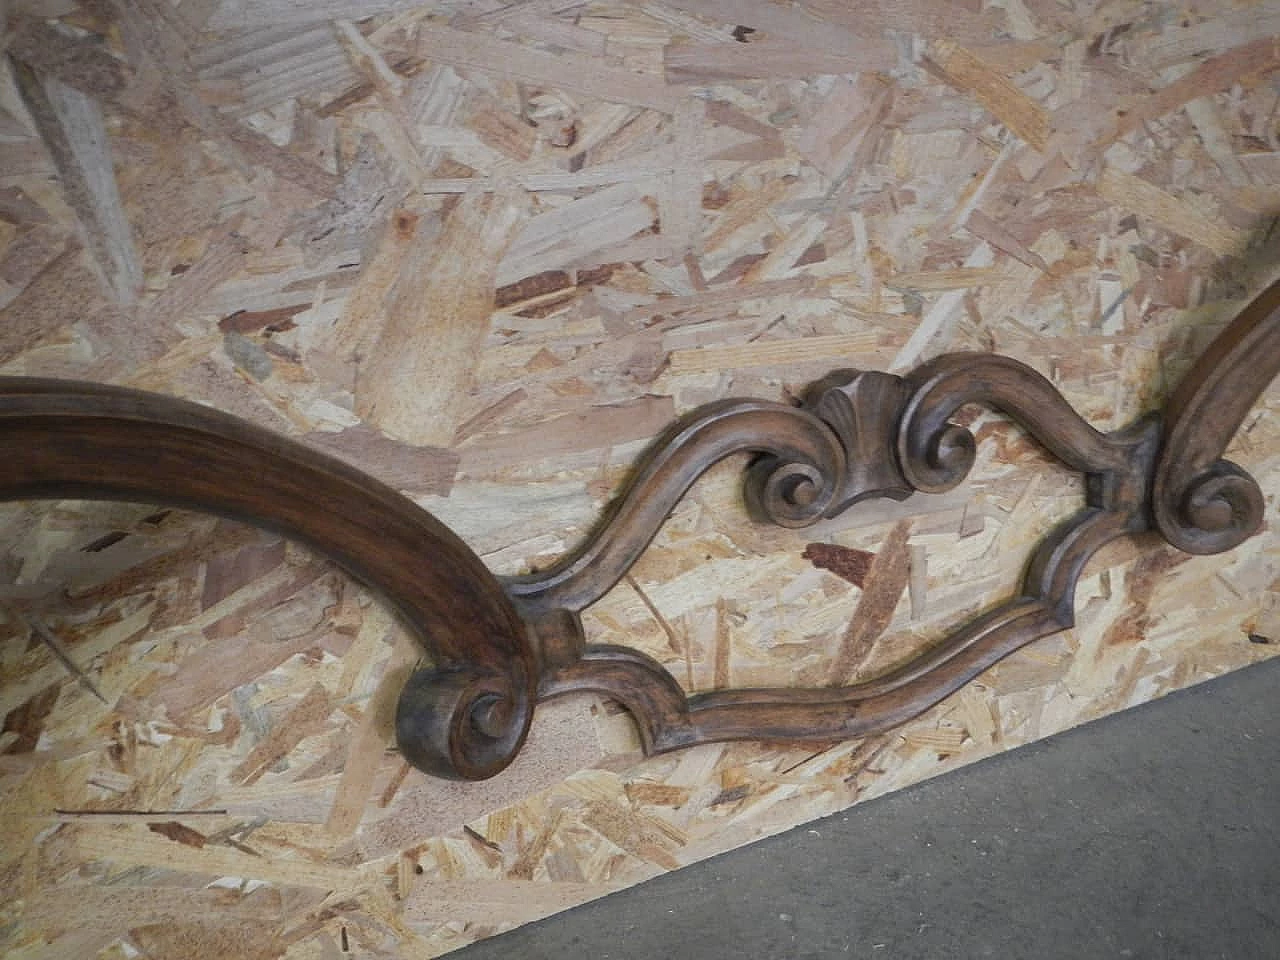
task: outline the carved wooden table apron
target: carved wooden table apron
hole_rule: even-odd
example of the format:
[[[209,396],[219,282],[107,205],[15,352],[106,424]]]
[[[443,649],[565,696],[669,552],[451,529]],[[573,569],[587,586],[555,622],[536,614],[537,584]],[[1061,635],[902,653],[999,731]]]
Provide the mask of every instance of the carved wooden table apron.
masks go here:
[[[417,637],[432,662],[409,679],[397,706],[397,740],[405,757],[424,771],[449,778],[484,779],[503,769],[521,749],[537,700],[577,691],[595,691],[617,699],[635,716],[647,751],[660,752],[703,742],[742,739],[842,739],[882,730],[917,716],[1014,650],[1072,625],[1075,587],[1088,558],[1116,537],[1153,529],[1184,552],[1215,553],[1231,549],[1262,527],[1264,498],[1253,477],[1221,456],[1246,415],[1280,369],[1280,288],[1279,281],[1260,295],[1217,337],[1163,409],[1113,433],[1101,434],[1079,416],[1045,378],[1015,359],[973,352],[941,356],[905,376],[842,370],[815,384],[801,407],[747,398],[710,403],[676,422],[643,455],[629,482],[582,545],[546,572],[499,580],[442,522],[378,481],[328,456],[214,410],[159,395],[74,381],[0,378],[0,499],[64,498],[137,500],[215,512],[292,536],[327,555],[383,595]],[[961,482],[975,460],[973,435],[948,420],[960,407],[976,401],[1009,413],[1054,455],[1086,476],[1086,506],[1043,541],[1028,565],[1019,595],[968,624],[900,668],[864,683],[823,689],[741,689],[687,696],[666,669],[627,646],[586,644],[579,616],[627,572],[692,483],[716,461],[743,450],[758,455],[746,473],[746,500],[754,517],[798,528],[869,498],[941,492]]]

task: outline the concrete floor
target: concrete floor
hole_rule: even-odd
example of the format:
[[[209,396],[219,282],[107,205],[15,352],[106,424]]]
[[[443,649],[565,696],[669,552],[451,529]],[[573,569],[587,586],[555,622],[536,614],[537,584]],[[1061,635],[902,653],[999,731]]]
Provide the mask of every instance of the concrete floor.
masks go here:
[[[737,960],[836,958],[1036,958],[1186,958],[1190,960],[1280,958],[1280,658],[972,766],[459,951],[450,959]]]

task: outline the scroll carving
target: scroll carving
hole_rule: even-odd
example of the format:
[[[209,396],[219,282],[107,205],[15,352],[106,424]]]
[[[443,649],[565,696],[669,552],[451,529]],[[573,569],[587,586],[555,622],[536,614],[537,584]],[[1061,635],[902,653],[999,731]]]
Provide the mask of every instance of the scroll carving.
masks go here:
[[[1280,281],[1258,296],[1220,333],[1182,381],[1166,408],[1166,425],[1163,448],[1154,480],[1154,512],[1159,531],[1170,543],[1189,553],[1210,554],[1229,550],[1257,532],[1263,520],[1263,495],[1255,480],[1237,465],[1220,457],[1263,391],[1280,373]]]
[[[903,377],[876,372],[840,370],[813,385],[800,406],[748,399],[714,402],[675,422],[643,455],[630,480],[583,544],[544,572],[500,580],[444,525],[403,496],[339,461],[215,411],[155,394],[74,382],[0,378],[0,499],[68,497],[137,500],[208,510],[279,531],[309,544],[379,591],[416,635],[432,662],[409,679],[398,701],[397,740],[408,761],[438,776],[481,779],[499,771],[520,751],[536,700],[589,689],[615,698],[634,714],[647,750],[659,752],[708,741],[748,739],[839,739],[885,729],[918,715],[1013,651],[1072,624],[1076,586],[1089,557],[1117,537],[1153,529],[1181,550],[1206,554],[1232,548],[1261,528],[1264,500],[1255,480],[1221,455],[1262,392],[1280,371],[1280,282],[1251,303],[1208,349],[1163,411],[1107,434],[1090,426],[1042,375],[1012,358],[970,353],[943,355]],[[969,402],[999,407],[1086,481],[1086,506],[1044,539],[1030,561],[1017,596],[958,629],[941,643],[885,675],[845,687],[725,690],[688,697],[663,666],[635,649],[587,643],[579,615],[626,574],[693,483],[715,463],[736,452],[756,455],[744,478],[747,508],[756,519],[798,528],[838,514],[863,499],[940,492],[960,482],[975,463],[975,438],[951,418]]]
[[[640,652],[617,646],[585,646],[582,655],[545,675],[540,690],[543,697],[588,690],[619,699],[637,718],[647,750],[659,752],[702,742],[747,739],[836,739],[884,730],[921,713],[1018,648],[1073,625],[1075,588],[1088,558],[1112,539],[1148,528],[1147,479],[1153,470],[1159,439],[1159,421],[1147,417],[1127,429],[1104,435],[1091,428],[1039,374],[1017,361],[984,355],[958,354],[940,358],[891,389],[877,386],[877,397],[894,396],[898,405],[850,431],[847,411],[826,424],[841,440],[848,463],[860,462],[866,454],[856,445],[875,434],[881,442],[874,465],[862,470],[847,468],[841,509],[868,495],[898,496],[915,489],[945,490],[961,481],[974,461],[974,440],[967,430],[947,420],[963,404],[981,400],[1004,408],[1068,464],[1087,473],[1086,506],[1046,538],[1032,558],[1018,596],[951,634],[942,643],[886,675],[849,686],[812,690],[785,688],[723,691],[686,697],[664,668]],[[846,377],[838,388],[825,381],[813,409],[827,413],[844,408],[831,394],[858,383],[858,376]],[[578,630],[575,610],[561,622]],[[854,475],[864,477],[865,490],[848,480]],[[768,461],[761,466],[776,473],[780,466]],[[897,444],[898,458],[884,453]]]

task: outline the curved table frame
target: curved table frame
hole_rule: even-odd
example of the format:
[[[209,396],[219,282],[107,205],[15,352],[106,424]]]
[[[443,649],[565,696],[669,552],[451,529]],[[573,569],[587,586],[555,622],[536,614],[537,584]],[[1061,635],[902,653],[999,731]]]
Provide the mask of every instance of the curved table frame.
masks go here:
[[[1072,625],[1075,588],[1089,557],[1114,538],[1153,529],[1183,551],[1205,554],[1229,550],[1262,528],[1265,499],[1251,475],[1221,456],[1252,406],[1280,371],[1280,281],[1252,301],[1206,350],[1165,408],[1113,433],[1101,434],[1080,417],[1045,378],[1015,359],[963,352],[939,357],[905,376],[841,370],[814,384],[801,406],[747,399],[713,402],[676,421],[642,456],[629,481],[583,544],[546,571],[500,580],[440,521],[379,481],[329,456],[214,410],[160,395],[73,381],[0,377],[0,500],[75,498],[154,502],[217,513],[294,537],[333,559],[395,607],[432,662],[412,675],[400,695],[395,728],[403,756],[427,773],[455,779],[486,779],[508,765],[523,745],[537,700],[580,690],[616,698],[634,715],[647,751],[660,752],[704,742],[747,739],[837,740],[883,730],[921,713],[1018,648]],[[888,674],[844,687],[727,690],[688,697],[661,664],[631,648],[587,643],[579,616],[625,575],[686,491],[712,464],[735,452],[757,453],[746,475],[747,508],[758,519],[797,528],[837,514],[863,499],[941,492],[959,484],[975,462],[975,438],[950,419],[961,406],[977,401],[1008,413],[1060,460],[1086,477],[1086,506],[1044,539],[1030,561],[1018,595],[953,632],[942,643]]]

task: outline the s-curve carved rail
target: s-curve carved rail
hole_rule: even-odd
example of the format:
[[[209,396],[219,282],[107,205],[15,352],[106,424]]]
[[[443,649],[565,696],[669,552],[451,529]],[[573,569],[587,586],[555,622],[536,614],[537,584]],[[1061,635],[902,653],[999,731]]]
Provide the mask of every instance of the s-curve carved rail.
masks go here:
[[[162,503],[221,514],[294,537],[333,559],[395,607],[432,662],[411,676],[398,700],[397,739],[404,756],[425,772],[450,778],[484,779],[506,767],[523,745],[537,700],[578,691],[597,691],[624,703],[639,725],[646,750],[658,752],[710,741],[745,739],[840,739],[886,729],[921,713],[1027,643],[1072,626],[1076,585],[1088,559],[1116,537],[1154,529],[1176,547],[1198,554],[1227,551],[1261,529],[1266,502],[1246,470],[1220,458],[1236,430],[1280,369],[1280,285],[1278,281],[1252,302],[1206,350],[1165,409],[1105,435],[1086,423],[1043,376],[1013,358],[975,353],[943,355],[903,377],[877,372],[837,371],[814,385],[800,406],[748,399],[714,402],[675,422],[640,460],[630,480],[583,544],[545,572],[499,580],[442,522],[375,479],[329,456],[211,409],[155,394],[80,382],[18,378],[0,379],[0,500],[77,497]],[[961,482],[975,462],[975,438],[950,418],[969,402],[1006,411],[1053,454],[1086,477],[1086,506],[1043,540],[1029,564],[1017,596],[958,629],[940,644],[888,674],[845,687],[725,690],[688,697],[662,665],[630,647],[588,644],[579,617],[629,570],[690,486],[713,464],[735,452],[757,453],[746,477],[746,505],[755,518],[794,528],[836,515],[862,499],[942,492]]]

